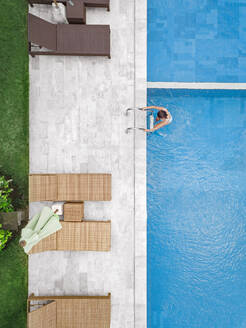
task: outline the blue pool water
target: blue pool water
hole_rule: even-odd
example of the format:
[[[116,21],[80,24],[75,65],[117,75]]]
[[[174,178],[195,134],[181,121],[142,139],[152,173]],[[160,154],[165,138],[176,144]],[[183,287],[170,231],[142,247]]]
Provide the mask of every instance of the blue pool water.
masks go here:
[[[183,82],[246,82],[246,0],[148,0],[148,81]]]
[[[147,144],[148,212],[148,328],[246,328],[246,114],[246,91],[222,91],[176,90],[148,89],[148,104],[167,106],[174,117],[172,124],[148,136]]]

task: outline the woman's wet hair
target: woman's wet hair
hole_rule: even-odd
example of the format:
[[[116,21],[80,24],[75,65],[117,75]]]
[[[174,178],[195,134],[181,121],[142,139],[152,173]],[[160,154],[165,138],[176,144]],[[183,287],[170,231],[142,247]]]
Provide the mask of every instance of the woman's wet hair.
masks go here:
[[[158,111],[157,116],[162,119],[164,118],[165,120],[168,116],[167,112],[163,110],[159,110],[161,111]]]

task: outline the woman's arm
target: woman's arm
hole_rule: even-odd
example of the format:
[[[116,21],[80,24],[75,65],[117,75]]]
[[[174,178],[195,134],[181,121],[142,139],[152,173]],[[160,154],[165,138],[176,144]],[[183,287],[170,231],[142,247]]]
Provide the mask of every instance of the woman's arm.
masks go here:
[[[165,126],[166,125],[168,125],[168,122],[161,122],[157,124],[151,129],[145,129],[145,132],[153,132]]]
[[[146,106],[148,107],[143,107],[142,110],[150,109],[163,110],[167,110],[167,109],[163,107],[153,106]]]

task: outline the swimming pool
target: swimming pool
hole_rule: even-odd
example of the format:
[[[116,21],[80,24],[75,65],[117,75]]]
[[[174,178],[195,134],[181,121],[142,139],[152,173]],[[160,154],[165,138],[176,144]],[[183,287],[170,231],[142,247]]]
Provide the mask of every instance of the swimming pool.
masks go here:
[[[148,89],[148,105],[167,106],[173,116],[172,124],[148,136],[147,140],[148,218],[148,328],[246,328],[246,115],[246,91]]]
[[[246,0],[148,0],[148,81],[185,82],[246,82]]]

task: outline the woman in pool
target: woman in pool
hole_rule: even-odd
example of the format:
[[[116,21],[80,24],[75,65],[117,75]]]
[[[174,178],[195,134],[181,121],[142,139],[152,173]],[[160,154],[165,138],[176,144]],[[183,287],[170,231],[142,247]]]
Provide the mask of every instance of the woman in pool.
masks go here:
[[[143,107],[142,110],[144,110],[153,109],[158,110],[157,116],[156,118],[156,122],[159,122],[151,129],[145,129],[145,132],[152,132],[157,130],[165,126],[170,124],[172,121],[172,117],[170,113],[167,109],[163,107],[153,106],[149,106],[147,107]]]

